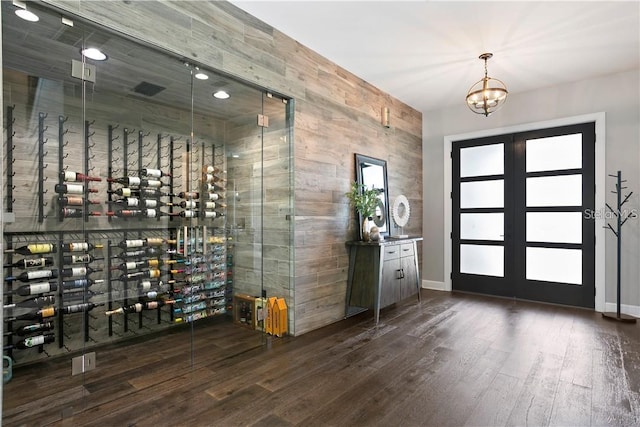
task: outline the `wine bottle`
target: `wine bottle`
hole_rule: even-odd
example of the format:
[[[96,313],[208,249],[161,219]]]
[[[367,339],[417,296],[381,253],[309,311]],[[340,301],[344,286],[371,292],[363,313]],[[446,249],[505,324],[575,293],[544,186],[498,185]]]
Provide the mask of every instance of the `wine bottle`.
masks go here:
[[[226,188],[218,184],[212,183],[206,183],[206,191],[210,193],[224,192],[226,189]]]
[[[24,269],[33,268],[39,268],[53,265],[54,262],[53,257],[43,257],[39,258],[35,258],[31,259],[29,258],[25,258],[8,265],[2,266],[6,268],[12,267]]]
[[[47,296],[40,296],[27,299],[15,303],[4,305],[4,309],[21,308],[41,308],[55,304],[55,295],[49,295]]]
[[[46,344],[55,342],[55,335],[51,333],[52,334],[46,334],[38,335],[31,337],[24,338],[24,339],[19,341],[12,346],[8,346],[17,349],[27,349]]]
[[[210,184],[213,184],[217,182],[226,182],[226,178],[221,178],[215,175],[206,173],[208,174],[203,174],[203,179],[202,177],[203,182]]]
[[[85,212],[85,211],[81,209],[71,208],[60,208],[60,215],[64,218],[77,218],[87,216],[100,216],[101,214],[100,212],[94,211]]]
[[[125,198],[109,201],[108,203],[112,204],[123,205],[127,207],[135,207],[156,208],[162,206],[172,206],[172,203],[165,202],[155,199],[144,198],[144,199],[139,198],[135,197],[125,197]]]
[[[68,171],[60,172],[60,178],[65,181],[72,182],[96,181],[99,182],[103,180],[98,177],[94,177],[88,176],[78,172]]]
[[[86,303],[81,303],[79,304],[75,304],[63,307],[61,311],[65,314],[69,314],[81,312],[86,312],[90,311],[99,306],[103,305],[104,304]]]
[[[180,198],[187,199],[199,199],[200,193],[198,192],[180,192],[176,195]]]
[[[22,246],[17,248],[5,250],[5,253],[17,253],[23,255],[45,254],[58,252],[56,245],[49,243],[35,243]]]
[[[150,256],[156,256],[161,255],[165,253],[162,249],[155,247],[148,247],[136,250],[128,251],[124,251],[115,256],[123,260],[129,259],[133,259]]]
[[[54,323],[51,321],[42,322],[38,323],[25,325],[17,329],[14,333],[20,336],[24,336],[33,333],[50,331],[54,329]]]
[[[85,199],[79,196],[59,196],[58,201],[59,205],[63,207],[68,206],[76,206],[87,207],[90,205],[99,204],[100,202],[95,200],[91,200]]]
[[[162,181],[154,179],[142,179],[139,177],[130,176],[132,177],[112,178],[108,178],[106,181],[120,184],[129,187],[140,187],[159,188],[165,185]]]
[[[103,271],[101,270],[97,270],[87,266],[79,267],[66,268],[62,269],[62,277],[80,277],[89,275],[93,273]]]
[[[40,320],[54,316],[58,313],[55,307],[47,307],[36,311],[27,313],[11,318],[5,320]]]
[[[23,282],[27,282],[31,280],[37,279],[48,278],[58,278],[58,269],[48,269],[46,270],[24,271],[20,275],[16,276],[11,276],[5,277],[5,281],[12,281],[19,280]]]
[[[225,216],[225,214],[221,212],[217,211],[205,211],[203,214],[204,218],[216,218]]]
[[[163,212],[156,209],[121,209],[123,210],[111,211],[107,212],[106,216],[114,216],[123,218],[138,217],[155,218],[159,216],[173,216],[174,214]]]
[[[83,254],[81,255],[69,255],[63,257],[63,262],[65,265],[70,264],[81,264],[90,263],[98,260],[102,260],[105,258],[97,258],[90,254]]]
[[[63,243],[61,244],[63,252],[79,252],[90,251],[90,250],[103,248],[103,244],[95,244],[88,242],[71,242],[69,243]]]
[[[81,184],[56,184],[54,188],[55,192],[59,194],[73,194],[80,195],[85,194],[85,187]],[[96,189],[87,189],[87,192],[92,193],[96,193],[99,191]]]
[[[26,296],[35,295],[56,291],[57,289],[57,282],[42,282],[40,283],[35,283],[31,284],[23,285],[13,290],[12,293],[22,296]]]
[[[150,246],[159,246],[164,243],[164,239],[160,238],[147,238],[145,239],[138,239],[124,240],[118,243],[118,247],[125,249],[130,248],[134,248]]]
[[[159,300],[153,301],[141,302],[126,306],[115,309],[116,310],[105,311],[105,315],[110,316],[114,314],[124,314],[140,312],[144,310],[148,310],[155,309],[161,307],[165,305],[173,304],[175,302],[172,300]]]
[[[119,196],[126,197],[136,196],[144,198],[156,198],[168,196],[173,196],[170,194],[164,193],[157,189],[151,188],[139,188],[133,189],[125,187],[115,190],[108,190],[107,193],[110,194],[115,194]]]
[[[129,280],[133,279],[152,278],[157,278],[161,277],[161,270],[151,268],[146,270],[133,272],[132,273],[124,274],[117,279],[123,280],[124,279]]]
[[[198,216],[199,211],[197,210],[185,210],[180,212],[179,211],[179,216],[183,217],[184,218],[197,218]]]
[[[141,175],[149,177],[156,178],[165,177],[165,176],[169,177],[172,175],[168,173],[166,173],[158,169],[143,168],[142,170],[141,168]]]
[[[95,284],[99,284],[105,281],[101,279],[93,279],[83,278],[81,279],[63,281],[62,285],[64,290],[75,289],[81,289],[79,288],[85,289]]]

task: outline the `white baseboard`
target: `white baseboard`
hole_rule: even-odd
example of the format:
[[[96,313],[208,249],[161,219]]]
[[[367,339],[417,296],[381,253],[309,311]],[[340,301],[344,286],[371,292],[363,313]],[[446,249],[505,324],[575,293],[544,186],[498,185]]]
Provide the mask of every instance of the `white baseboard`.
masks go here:
[[[426,280],[422,280],[422,288],[427,289],[443,291],[445,290],[445,283],[443,282],[434,281]]]
[[[640,306],[621,304],[621,313],[629,315],[635,317],[640,318]],[[605,305],[605,312],[613,312],[613,313],[617,312],[617,307],[616,303],[607,302]]]

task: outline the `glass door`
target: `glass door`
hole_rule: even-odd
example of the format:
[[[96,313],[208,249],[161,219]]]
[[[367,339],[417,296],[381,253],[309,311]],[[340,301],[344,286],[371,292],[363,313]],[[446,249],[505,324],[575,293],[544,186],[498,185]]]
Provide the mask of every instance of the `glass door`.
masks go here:
[[[586,214],[594,209],[594,124],[586,124],[454,143],[453,154],[454,190],[452,194],[454,211],[452,240],[454,268],[452,275],[453,289],[588,307],[594,307],[594,217]]]

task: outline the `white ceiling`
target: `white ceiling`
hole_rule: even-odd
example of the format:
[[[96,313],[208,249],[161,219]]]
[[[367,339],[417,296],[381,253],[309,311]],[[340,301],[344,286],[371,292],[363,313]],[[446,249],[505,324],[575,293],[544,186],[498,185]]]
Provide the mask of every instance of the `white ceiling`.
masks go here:
[[[463,104],[468,89],[484,76],[483,63],[478,57],[482,52],[491,52],[495,55],[488,63],[489,76],[503,80],[511,94],[638,68],[640,64],[640,1],[465,1],[259,1],[231,0],[237,6],[386,92],[423,112],[450,105]]]

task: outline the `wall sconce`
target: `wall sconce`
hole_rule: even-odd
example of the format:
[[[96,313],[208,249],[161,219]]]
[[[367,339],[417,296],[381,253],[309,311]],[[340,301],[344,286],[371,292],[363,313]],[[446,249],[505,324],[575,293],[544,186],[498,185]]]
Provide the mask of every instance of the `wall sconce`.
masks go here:
[[[382,107],[381,114],[381,123],[385,128],[389,128],[390,126],[390,111],[388,107]]]

